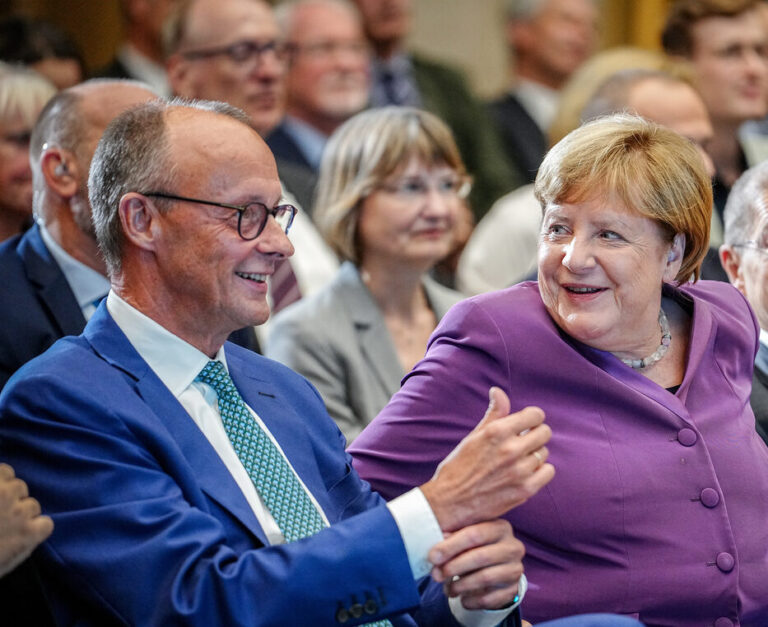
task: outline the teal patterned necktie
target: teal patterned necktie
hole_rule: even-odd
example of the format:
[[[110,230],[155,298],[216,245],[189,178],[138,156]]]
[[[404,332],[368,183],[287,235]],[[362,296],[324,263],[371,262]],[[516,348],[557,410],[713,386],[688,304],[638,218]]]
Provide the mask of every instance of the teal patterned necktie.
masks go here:
[[[326,526],[324,521],[294,472],[276,446],[251,414],[222,363],[217,361],[209,361],[194,380],[208,384],[217,393],[219,411],[227,434],[239,458],[257,489],[261,498],[275,520],[287,542],[291,542],[315,534]],[[392,627],[391,621],[384,619],[360,627]]]
[[[287,542],[291,542],[315,534],[325,526],[323,519],[294,472],[276,446],[250,413],[222,363],[217,361],[209,361],[195,380],[208,384],[217,393],[219,410],[226,432],[239,458],[257,489],[260,496],[276,522]]]

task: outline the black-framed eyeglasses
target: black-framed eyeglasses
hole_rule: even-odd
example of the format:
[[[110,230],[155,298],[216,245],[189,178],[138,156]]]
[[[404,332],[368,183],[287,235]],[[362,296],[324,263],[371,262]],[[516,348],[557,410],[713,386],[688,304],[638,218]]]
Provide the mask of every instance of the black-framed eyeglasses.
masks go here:
[[[757,251],[762,254],[768,255],[768,248],[763,247],[759,245],[755,240],[749,240],[742,243],[738,243],[732,244],[732,247],[739,248],[746,248]]]
[[[288,48],[285,43],[275,40],[260,42],[252,40],[242,40],[226,46],[207,48],[182,52],[181,56],[188,59],[200,59],[218,56],[226,56],[236,63],[244,63],[252,59],[257,59],[260,64],[266,55],[270,53],[280,62],[285,61],[288,53]]]
[[[292,204],[281,204],[271,209],[259,202],[253,202],[242,205],[235,205],[186,197],[160,192],[148,192],[141,194],[145,196],[221,207],[237,211],[238,215],[237,231],[241,238],[247,241],[256,239],[263,231],[270,215],[278,225],[287,234],[298,211]]]

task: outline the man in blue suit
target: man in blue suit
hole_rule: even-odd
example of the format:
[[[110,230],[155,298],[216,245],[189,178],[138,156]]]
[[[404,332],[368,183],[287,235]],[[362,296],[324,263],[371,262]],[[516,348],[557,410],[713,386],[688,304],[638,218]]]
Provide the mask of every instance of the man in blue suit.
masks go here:
[[[280,204],[281,190],[273,157],[246,118],[226,105],[169,105],[155,101],[121,115],[107,130],[94,156],[89,183],[95,229],[113,288],[79,337],[68,337],[21,369],[0,394],[0,456],[15,465],[57,527],[40,551],[41,576],[59,624],[100,625],[220,624],[283,625],[366,624],[389,617],[392,625],[448,624],[487,625],[503,621],[521,594],[521,546],[497,515],[534,494],[554,473],[545,460],[549,431],[536,408],[508,416],[508,400],[496,394],[487,417],[426,485],[387,505],[350,468],[342,438],[312,386],[286,368],[224,341],[232,330],[267,319],[266,282],[277,261],[293,253],[286,235],[294,211]],[[449,610],[439,582],[455,599]],[[430,571],[435,581],[418,583]]]
[[[86,82],[58,93],[42,111],[33,131],[30,144],[36,223],[27,233],[10,239],[0,246],[0,349],[0,389],[20,366],[43,352],[62,336],[80,334],[96,308],[96,304],[109,290],[106,268],[98,247],[93,229],[87,187],[88,169],[99,138],[109,122],[125,109],[158,97],[146,85],[133,81],[100,79]],[[250,328],[236,331],[232,340],[248,348],[257,349],[254,332]]]

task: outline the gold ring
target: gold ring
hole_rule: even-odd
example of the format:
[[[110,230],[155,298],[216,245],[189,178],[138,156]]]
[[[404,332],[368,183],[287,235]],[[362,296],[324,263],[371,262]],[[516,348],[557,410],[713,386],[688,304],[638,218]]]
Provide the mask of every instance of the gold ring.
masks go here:
[[[538,450],[534,451],[533,454],[536,458],[538,462],[538,466],[540,467],[544,463],[545,459],[543,454],[539,448]]]

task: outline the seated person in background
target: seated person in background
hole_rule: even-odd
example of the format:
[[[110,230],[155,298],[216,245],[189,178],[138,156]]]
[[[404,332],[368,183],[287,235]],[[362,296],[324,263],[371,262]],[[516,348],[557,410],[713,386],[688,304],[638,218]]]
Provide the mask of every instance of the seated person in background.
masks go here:
[[[88,168],[99,138],[109,122],[127,108],[157,97],[145,84],[132,81],[100,79],[88,81],[59,92],[45,106],[34,124],[25,163],[28,170],[31,162],[30,203],[34,187],[34,211],[38,221],[26,233],[13,237],[0,246],[0,282],[6,289],[0,290],[0,390],[15,371],[28,361],[43,352],[62,336],[79,334],[110,287],[103,258],[99,252],[93,227],[87,189]]]
[[[0,395],[0,454],[19,470],[57,527],[38,553],[42,578],[57,622],[82,625],[328,625],[377,621],[375,625],[416,625],[412,610],[421,624],[456,625],[452,613],[466,625],[494,625],[510,614],[520,594],[522,548],[507,522],[493,519],[536,493],[555,473],[546,460],[549,431],[536,407],[506,416],[507,399],[496,389],[485,421],[423,487],[388,505],[352,472],[342,437],[312,386],[285,367],[224,341],[234,329],[263,322],[269,314],[266,281],[278,261],[294,252],[287,236],[296,208],[281,202],[282,192],[274,159],[244,113],[225,104],[152,101],[121,114],[107,128],[94,155],[88,185],[96,233],[113,288],[79,337],[66,337],[17,372]],[[439,582],[450,580],[451,611]],[[436,581],[416,582],[431,571]]]
[[[532,184],[540,163],[548,149],[547,132],[557,110],[560,93],[570,77],[593,52],[598,38],[598,8],[595,0],[506,0],[504,33],[512,68],[511,86],[505,93],[487,106],[498,127],[507,156],[517,169],[519,179]]]
[[[461,257],[458,275],[460,289],[470,295],[503,288],[531,277],[536,271],[536,259],[542,212],[533,192],[533,186],[525,186],[500,199],[485,218],[477,225]],[[680,72],[648,68],[634,68],[619,71],[609,75],[583,107],[581,118],[585,121],[604,115],[628,111],[660,124],[690,139],[698,148],[710,174],[714,174],[712,163],[704,148],[712,136],[712,129],[706,109],[698,93]],[[717,248],[711,248],[702,267],[703,278],[724,279],[724,274],[717,258]],[[716,238],[710,232],[710,243],[714,238],[719,243],[721,237],[719,229]]]
[[[414,108],[387,107],[360,113],[338,129],[329,142],[321,167],[315,219],[329,244],[345,262],[329,287],[278,314],[274,320],[266,354],[304,375],[316,386],[328,410],[350,443],[397,391],[401,379],[423,355],[430,335],[450,306],[461,300],[461,295],[436,283],[427,276],[431,268],[451,250],[453,227],[471,185],[448,127],[434,115]]]
[[[354,0],[362,15],[364,30],[372,49],[370,106],[375,107],[390,105],[421,107],[437,115],[449,126],[457,144],[462,158],[475,184],[468,200],[476,222],[484,215],[496,199],[524,182],[507,158],[500,138],[493,123],[482,104],[474,97],[464,76],[454,68],[407,49],[408,37],[411,32],[414,0]]]
[[[752,306],[760,326],[759,347],[756,357],[750,402],[756,418],[756,427],[768,444],[768,161],[746,171],[735,183],[729,195],[724,212],[724,243],[720,250],[722,264],[734,286],[742,292]]]
[[[519,409],[531,404],[543,408],[553,432],[548,452],[558,475],[539,495],[505,515],[526,547],[525,567],[532,586],[525,613],[532,622],[595,609],[630,615],[650,625],[735,625],[758,627],[768,625],[768,449],[757,434],[749,399],[758,328],[749,304],[737,290],[725,282],[691,283],[707,250],[712,200],[710,179],[697,147],[672,131],[638,117],[622,114],[593,121],[572,132],[547,154],[536,179],[536,195],[544,211],[537,280],[462,301],[444,317],[433,336],[424,359],[407,375],[399,392],[350,447],[357,471],[388,499],[429,478],[445,455],[477,425],[473,417],[483,412],[488,386],[499,386]]]
[[[26,230],[32,224],[32,176],[29,159],[30,133],[37,117],[44,105],[56,92],[55,87],[37,72],[0,63],[0,243]]]
[[[40,73],[53,83],[57,89],[65,89],[83,81],[86,75],[84,62],[81,54],[76,45],[69,35],[55,24],[46,21],[19,16],[10,16],[0,20],[0,61],[13,64],[21,64]]]

